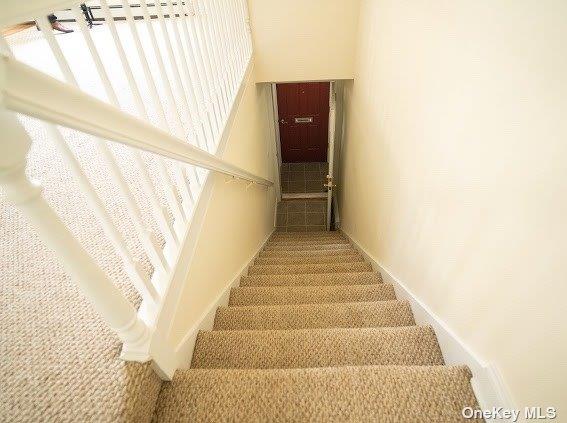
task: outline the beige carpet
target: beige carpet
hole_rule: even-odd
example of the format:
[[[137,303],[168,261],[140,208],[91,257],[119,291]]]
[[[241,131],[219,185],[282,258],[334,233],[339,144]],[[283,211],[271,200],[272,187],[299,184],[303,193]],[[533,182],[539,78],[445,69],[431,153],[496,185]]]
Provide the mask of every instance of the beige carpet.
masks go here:
[[[0,201],[0,358],[0,421],[21,422],[116,422],[147,421],[151,418],[161,382],[147,364],[125,363],[119,358],[120,343],[81,295],[65,273],[52,252],[45,248],[21,214],[14,208]],[[81,193],[74,179],[42,125],[34,119],[21,118],[33,141],[27,172],[42,183],[45,197],[85,248],[135,306],[139,306],[140,299],[122,268],[122,263]],[[125,240],[132,256],[141,263],[144,274],[151,276],[153,269],[141,246],[123,200],[90,136],[71,130],[63,130],[63,134],[106,206]],[[7,38],[17,58],[58,77],[56,64],[40,33],[34,27]],[[93,65],[81,53],[86,51],[79,32],[55,36],[65,51],[74,53],[67,57],[83,89],[96,95],[103,93]],[[156,234],[160,246],[164,241],[149,211],[150,205],[140,185],[140,175],[129,152],[123,147],[115,146],[113,152],[143,214],[144,224]],[[125,110],[133,112],[134,108],[124,76],[119,66],[109,66],[109,73]],[[144,154],[144,158],[161,202],[166,204],[153,155]],[[110,43],[107,26],[100,26],[90,30],[96,42]],[[104,63],[118,63],[113,49],[102,49]],[[118,23],[119,31],[123,34],[127,29],[126,24]],[[150,120],[156,122],[156,112],[150,109]],[[133,63],[135,75],[141,75],[141,69]],[[142,91],[146,104],[150,103],[147,91]],[[132,44],[125,46],[133,51]]]
[[[172,382],[163,384],[153,420],[161,422],[216,422],[221,421],[254,422],[301,421],[330,422],[462,422],[461,409],[466,406],[478,407],[470,384],[471,372],[465,367],[445,366],[435,333],[431,327],[416,325],[408,302],[396,300],[393,287],[382,280],[342,236],[336,233],[276,233],[236,288],[232,288],[228,307],[218,308],[212,331],[200,331],[196,341],[191,369],[178,371]]]

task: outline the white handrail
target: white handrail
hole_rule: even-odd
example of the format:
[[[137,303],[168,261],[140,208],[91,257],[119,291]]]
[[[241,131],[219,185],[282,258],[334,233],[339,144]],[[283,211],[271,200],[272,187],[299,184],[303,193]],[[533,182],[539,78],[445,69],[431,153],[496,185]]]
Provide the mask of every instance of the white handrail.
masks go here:
[[[172,135],[89,95],[70,85],[57,80],[11,58],[3,56],[0,62],[0,104],[11,110],[75,129],[86,133],[117,142],[189,164],[197,166],[264,186],[272,186],[273,182],[245,170],[198,148],[194,147]]]

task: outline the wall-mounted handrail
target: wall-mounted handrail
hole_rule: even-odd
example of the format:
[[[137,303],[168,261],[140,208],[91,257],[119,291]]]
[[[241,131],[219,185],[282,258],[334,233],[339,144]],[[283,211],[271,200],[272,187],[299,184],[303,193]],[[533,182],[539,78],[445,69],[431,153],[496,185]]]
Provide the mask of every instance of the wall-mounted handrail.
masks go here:
[[[64,83],[9,57],[2,56],[0,63],[0,103],[7,109],[81,131],[96,136],[172,159],[207,169],[264,186],[272,186],[273,182],[245,170],[201,149],[197,148],[178,138],[156,127],[91,96],[68,84]]]

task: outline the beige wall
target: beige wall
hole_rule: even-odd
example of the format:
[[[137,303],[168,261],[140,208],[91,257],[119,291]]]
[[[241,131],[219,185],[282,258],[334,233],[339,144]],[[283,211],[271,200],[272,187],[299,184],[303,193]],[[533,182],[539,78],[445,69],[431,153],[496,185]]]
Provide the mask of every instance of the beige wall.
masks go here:
[[[181,341],[187,332],[222,292],[254,254],[274,228],[274,217],[275,197],[273,187],[267,191],[264,187],[253,186],[246,190],[246,183],[242,182],[225,183],[226,177],[219,175],[215,177],[215,183],[201,232],[199,236],[187,283],[181,294],[180,305],[173,325],[171,337],[175,343]],[[253,84],[253,72],[249,79],[231,129],[223,157],[230,162],[273,181],[273,158],[269,143],[273,141],[266,113],[271,104],[270,90],[268,86]]]
[[[567,414],[567,348],[565,311],[567,298],[567,51],[567,3],[563,0],[461,0],[433,2],[413,0],[361,1],[360,33],[354,83],[347,84],[347,134],[343,150],[341,204],[342,228],[425,302],[483,359],[496,363],[519,405],[562,406],[561,419]]]
[[[352,78],[359,0],[248,0],[257,68],[257,81],[265,82],[343,79]]]

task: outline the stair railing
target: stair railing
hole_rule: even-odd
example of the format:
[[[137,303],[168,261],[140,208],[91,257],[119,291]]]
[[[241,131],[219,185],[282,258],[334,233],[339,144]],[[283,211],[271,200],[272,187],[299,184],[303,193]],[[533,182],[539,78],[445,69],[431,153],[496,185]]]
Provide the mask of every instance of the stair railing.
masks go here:
[[[57,80],[42,70],[40,64],[27,64],[11,48],[7,40],[0,37],[0,126],[0,184],[6,200],[16,206],[34,227],[44,243],[54,251],[67,271],[97,311],[123,342],[122,357],[128,360],[144,361],[153,360],[162,378],[172,377],[175,347],[152,350],[151,342],[158,317],[200,194],[210,170],[262,187],[272,187],[272,182],[226,161],[215,155],[252,56],[252,48],[245,0],[207,0],[163,1],[154,3],[157,16],[149,16],[147,0],[140,0],[143,20],[135,20],[127,0],[121,0],[126,19],[126,24],[114,22],[106,0],[99,1],[110,37],[103,41],[89,32],[79,1],[35,0],[31,1],[7,0],[0,5],[0,28],[21,21],[35,19],[63,79]],[[42,188],[26,174],[27,156],[33,141],[17,113],[40,119],[110,241],[121,259],[123,267],[142,299],[139,309],[127,299],[78,241],[62,219],[42,196]],[[111,178],[125,202],[127,211],[145,253],[154,270],[151,278],[144,274],[112,219],[112,213],[97,192],[68,143],[60,126],[70,128],[93,136]],[[86,47],[81,53],[93,63],[104,94],[104,101],[84,91],[67,58],[78,53],[66,50],[65,43],[54,36],[46,14],[61,8],[70,8],[76,19],[79,33]],[[144,222],[144,214],[112,151],[113,142],[128,146],[138,171],[142,189],[165,245],[160,244]],[[128,111],[115,87],[118,83],[106,64],[102,53],[109,48],[114,49],[135,108],[135,116]],[[153,153],[164,200],[157,194],[156,186],[141,155],[141,151]],[[132,44],[125,45],[124,34],[131,36]],[[133,58],[137,58],[137,73],[132,68]],[[174,106],[172,111],[165,110],[164,103]],[[147,38],[139,35],[143,27]]]

